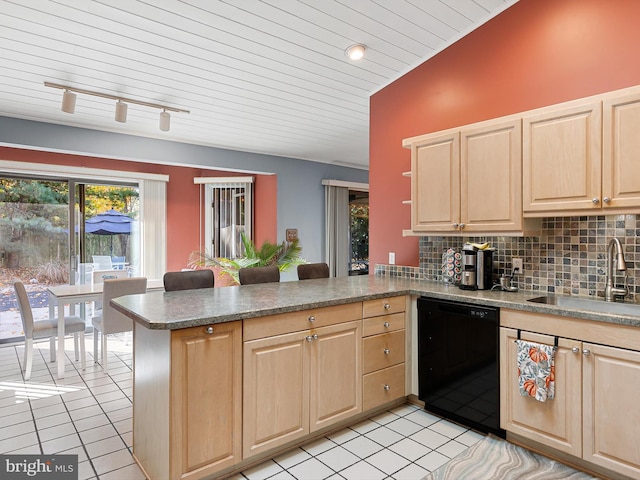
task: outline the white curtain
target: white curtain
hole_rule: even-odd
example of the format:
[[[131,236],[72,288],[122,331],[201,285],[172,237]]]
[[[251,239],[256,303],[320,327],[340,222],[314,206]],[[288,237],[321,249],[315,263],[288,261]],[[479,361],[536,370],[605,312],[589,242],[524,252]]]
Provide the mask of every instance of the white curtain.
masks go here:
[[[350,258],[350,252],[349,237],[350,233],[349,224],[349,189],[344,187],[325,185],[325,200],[326,236],[326,257],[330,272],[330,276],[335,277],[339,277],[348,276]]]
[[[161,181],[144,179],[139,182],[140,194],[140,226],[143,249],[141,267],[141,274],[151,279],[160,279],[166,271],[166,254],[167,250],[166,235],[166,181]]]

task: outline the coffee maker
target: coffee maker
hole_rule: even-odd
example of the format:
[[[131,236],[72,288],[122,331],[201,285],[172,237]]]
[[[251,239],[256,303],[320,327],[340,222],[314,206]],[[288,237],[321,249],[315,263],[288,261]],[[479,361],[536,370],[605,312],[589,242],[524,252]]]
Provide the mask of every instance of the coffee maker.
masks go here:
[[[493,273],[493,253],[494,249],[480,249],[470,244],[465,244],[462,249],[462,267],[460,289],[473,290],[479,289],[484,290],[491,289],[493,284],[492,271]]]
[[[478,249],[470,244],[464,244],[462,251],[462,264],[461,279],[459,287],[466,290],[477,290],[477,255]]]

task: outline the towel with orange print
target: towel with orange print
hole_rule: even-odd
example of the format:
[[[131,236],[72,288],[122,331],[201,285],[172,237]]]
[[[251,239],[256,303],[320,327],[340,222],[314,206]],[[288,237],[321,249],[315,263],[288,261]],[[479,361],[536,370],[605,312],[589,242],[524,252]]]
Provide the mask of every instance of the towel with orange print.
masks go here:
[[[530,396],[541,402],[553,399],[555,395],[555,375],[554,360],[557,347],[555,346],[535,343],[516,339],[517,349],[518,375],[519,387],[522,396]]]

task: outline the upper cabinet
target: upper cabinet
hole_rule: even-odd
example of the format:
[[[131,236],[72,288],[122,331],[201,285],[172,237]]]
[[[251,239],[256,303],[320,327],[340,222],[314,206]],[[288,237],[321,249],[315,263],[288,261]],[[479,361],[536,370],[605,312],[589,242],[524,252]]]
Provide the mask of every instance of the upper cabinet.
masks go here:
[[[457,234],[514,234],[523,233],[524,227],[522,208],[521,179],[521,120],[514,117],[484,122],[442,132],[410,138],[403,141],[403,146],[411,149],[411,204],[412,232],[419,233]]]
[[[637,133],[640,128],[640,88],[614,92],[584,100],[537,110],[523,116],[523,208],[526,216],[589,214],[602,214],[619,212],[634,213],[640,211],[640,138]]]
[[[523,200],[525,212],[553,212],[600,207],[601,198],[601,102],[591,102],[583,104],[560,108],[556,106],[523,115]]]

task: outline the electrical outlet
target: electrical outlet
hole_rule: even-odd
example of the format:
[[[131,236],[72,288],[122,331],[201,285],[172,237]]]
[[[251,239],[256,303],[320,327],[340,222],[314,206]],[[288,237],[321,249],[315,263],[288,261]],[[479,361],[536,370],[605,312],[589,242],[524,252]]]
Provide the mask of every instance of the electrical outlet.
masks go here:
[[[524,273],[523,264],[523,259],[521,258],[512,258],[511,263],[512,261],[512,272],[516,272],[521,275]]]
[[[395,265],[395,252],[389,252],[389,264],[391,265]]]

